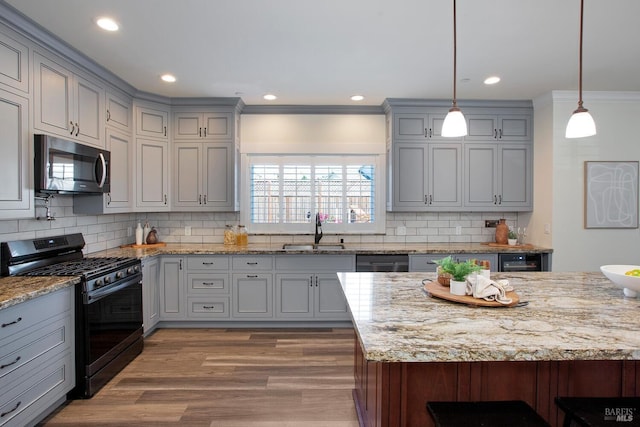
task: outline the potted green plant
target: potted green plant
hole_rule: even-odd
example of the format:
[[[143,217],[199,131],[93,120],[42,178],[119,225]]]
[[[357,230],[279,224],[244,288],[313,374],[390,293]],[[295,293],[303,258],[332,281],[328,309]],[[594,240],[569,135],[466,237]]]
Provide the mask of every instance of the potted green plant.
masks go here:
[[[508,236],[508,244],[511,245],[516,245],[518,236],[517,236],[516,232],[511,229],[509,229]]]
[[[465,282],[467,276],[472,273],[481,270],[481,266],[477,265],[472,260],[462,261],[456,261],[450,256],[437,260],[433,260],[434,263],[438,265],[438,271],[439,277],[438,281],[442,284],[440,280],[440,275],[447,275],[451,280],[459,282]]]

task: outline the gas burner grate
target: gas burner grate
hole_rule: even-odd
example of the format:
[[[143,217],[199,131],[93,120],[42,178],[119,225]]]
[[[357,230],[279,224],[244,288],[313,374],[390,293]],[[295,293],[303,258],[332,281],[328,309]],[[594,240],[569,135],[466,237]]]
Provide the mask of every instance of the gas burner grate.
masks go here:
[[[106,257],[104,258],[84,258],[76,260],[57,263],[41,267],[31,271],[24,273],[24,275],[33,276],[75,276],[82,275],[86,276],[93,275],[106,270],[114,270],[129,264],[136,263],[131,258],[121,257]]]

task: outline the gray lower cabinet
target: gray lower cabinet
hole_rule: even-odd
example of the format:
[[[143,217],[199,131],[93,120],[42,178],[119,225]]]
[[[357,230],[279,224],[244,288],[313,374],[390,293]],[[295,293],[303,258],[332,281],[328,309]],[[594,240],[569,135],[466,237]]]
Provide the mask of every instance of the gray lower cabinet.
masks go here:
[[[64,401],[66,394],[75,386],[74,351],[74,287],[69,287],[19,304],[0,311],[0,383],[0,425],[31,425],[42,419],[56,406]]]
[[[156,257],[142,259],[143,286],[142,284],[143,294],[143,326],[144,334],[147,335],[153,331],[160,317],[160,309],[159,290],[158,286],[159,280],[159,272],[160,260]]]
[[[275,257],[276,267],[276,318],[291,319],[349,320],[348,307],[335,272],[354,271],[356,259],[352,256],[330,255],[285,255]]]
[[[230,297],[231,291],[229,270],[230,264],[230,258],[224,254],[220,256],[189,256],[185,259],[187,263],[186,278],[187,300],[187,317],[192,320],[205,319],[230,319]]]
[[[234,319],[270,319],[274,318],[273,299],[273,256],[267,255],[241,255],[232,257],[232,315]]]
[[[160,263],[159,297],[160,307],[160,320],[181,320],[185,319],[185,304],[186,292],[184,282],[184,257],[162,256]]]
[[[471,259],[482,260],[486,260],[490,262],[491,270],[494,271],[498,271],[498,254],[492,253],[470,253],[466,254],[421,254],[409,255],[409,272],[431,272],[435,273],[437,266],[434,261],[450,256],[459,261],[465,261]]]

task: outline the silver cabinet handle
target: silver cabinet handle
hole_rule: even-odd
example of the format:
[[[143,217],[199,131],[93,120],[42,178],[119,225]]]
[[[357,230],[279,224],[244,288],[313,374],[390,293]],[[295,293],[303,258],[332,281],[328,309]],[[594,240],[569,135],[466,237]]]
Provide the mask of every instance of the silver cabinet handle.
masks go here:
[[[164,135],[166,138],[167,134],[167,126],[164,126]]]
[[[502,197],[500,194],[498,197],[499,202],[498,203],[500,206],[502,203]]]
[[[110,110],[107,109],[106,114],[107,115],[106,120],[107,122],[110,121]]]
[[[8,323],[4,323],[0,326],[3,328],[19,323],[23,319],[20,317],[19,316],[16,320]]]
[[[167,196],[165,193],[164,198],[164,204],[167,205]]]
[[[76,131],[75,136],[77,137],[79,134],[79,130],[80,128],[78,123],[76,121]]]
[[[199,204],[202,205],[202,195],[200,195],[198,196],[199,202]]]
[[[74,136],[73,135],[75,131],[75,127],[73,122],[72,121],[70,122],[71,128],[70,135]]]
[[[17,356],[15,360],[6,364],[0,365],[0,370],[15,364],[19,361],[20,361],[21,357],[22,356]]]
[[[205,204],[206,206],[207,202],[207,198],[206,193],[203,197],[203,204]]]
[[[202,127],[200,127],[199,130],[199,137],[202,137]]]
[[[204,131],[204,136],[206,139],[207,135],[207,129],[205,126]]]
[[[5,416],[10,414],[18,409],[22,402],[20,401],[18,401],[15,406],[11,409],[5,412],[0,413],[0,418],[5,417]]]
[[[248,275],[245,277],[250,278],[256,278],[259,276],[257,275]]]
[[[497,203],[497,197],[498,196],[494,195],[494,205],[498,204]]]

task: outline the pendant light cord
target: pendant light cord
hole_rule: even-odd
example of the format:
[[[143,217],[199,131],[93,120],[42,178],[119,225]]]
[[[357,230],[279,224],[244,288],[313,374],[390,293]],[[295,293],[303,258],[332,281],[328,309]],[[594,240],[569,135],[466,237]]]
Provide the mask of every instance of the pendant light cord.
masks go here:
[[[580,15],[580,21],[579,44],[579,93],[578,110],[583,109],[582,90],[582,74],[583,52],[583,18],[584,0],[581,0]]]
[[[457,107],[456,93],[457,67],[457,40],[456,17],[456,0],[453,0],[453,27],[454,33],[453,42],[454,40],[453,53],[454,58],[453,67],[453,107]]]

